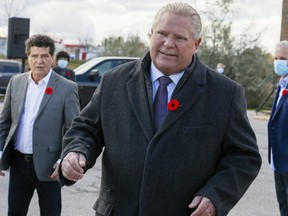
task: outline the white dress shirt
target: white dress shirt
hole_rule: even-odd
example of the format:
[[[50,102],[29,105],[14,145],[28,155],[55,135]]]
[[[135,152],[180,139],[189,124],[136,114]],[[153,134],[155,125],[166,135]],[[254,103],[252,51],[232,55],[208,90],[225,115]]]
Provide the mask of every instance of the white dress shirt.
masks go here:
[[[14,137],[14,143],[15,149],[22,153],[27,154],[33,154],[33,126],[41,103],[47,87],[48,82],[50,78],[52,69],[42,80],[40,80],[38,86],[34,81],[31,76],[31,71],[29,77],[29,82],[27,90],[24,108],[24,112],[20,120],[19,126]]]

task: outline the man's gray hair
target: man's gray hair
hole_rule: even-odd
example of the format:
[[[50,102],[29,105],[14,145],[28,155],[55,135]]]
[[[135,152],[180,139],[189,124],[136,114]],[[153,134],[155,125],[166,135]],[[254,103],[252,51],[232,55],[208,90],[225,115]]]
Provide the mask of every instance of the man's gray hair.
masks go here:
[[[192,26],[191,30],[194,36],[195,41],[196,40],[200,38],[202,26],[200,15],[198,13],[192,6],[186,3],[170,3],[161,8],[157,13],[154,18],[154,23],[153,21],[152,29],[153,29],[157,26],[159,22],[161,17],[166,13],[170,13],[183,16],[191,17]]]
[[[275,47],[275,51],[279,51],[283,48],[284,48],[288,49],[288,41],[287,40],[283,40],[281,41],[277,43],[276,43]]]

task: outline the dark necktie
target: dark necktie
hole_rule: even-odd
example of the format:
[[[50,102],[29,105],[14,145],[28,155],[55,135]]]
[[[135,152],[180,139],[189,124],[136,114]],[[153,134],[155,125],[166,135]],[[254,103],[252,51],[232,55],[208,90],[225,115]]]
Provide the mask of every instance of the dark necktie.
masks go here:
[[[155,97],[153,106],[154,118],[154,130],[157,131],[163,121],[165,117],[167,112],[168,96],[167,85],[173,81],[167,76],[163,76],[158,78],[160,86],[159,84],[159,86]]]

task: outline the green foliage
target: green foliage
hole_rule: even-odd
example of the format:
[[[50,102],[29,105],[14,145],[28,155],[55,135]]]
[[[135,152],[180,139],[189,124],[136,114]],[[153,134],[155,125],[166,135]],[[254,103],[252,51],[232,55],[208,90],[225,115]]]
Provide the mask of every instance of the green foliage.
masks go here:
[[[104,47],[104,51],[101,54],[101,56],[124,56],[137,57],[141,57],[147,52],[148,48],[140,39],[141,38],[137,35],[131,35],[127,38],[126,42],[123,37],[113,37],[105,38],[102,42],[102,46]]]
[[[275,87],[275,77],[273,71],[273,60],[272,56],[256,44],[261,36],[261,32],[253,35],[249,34],[249,29],[253,27],[253,25],[246,28],[238,37],[232,36],[231,32],[233,25],[233,21],[235,14],[231,8],[234,0],[218,0],[213,4],[206,2],[207,6],[204,14],[209,24],[203,26],[203,33],[202,42],[198,52],[201,59],[210,67],[215,68],[217,64],[221,62],[225,65],[225,75],[239,83],[244,87],[245,93],[249,108],[257,108],[266,98]]]
[[[71,60],[69,63],[68,67],[73,70],[74,69],[85,62],[86,61],[76,60]]]

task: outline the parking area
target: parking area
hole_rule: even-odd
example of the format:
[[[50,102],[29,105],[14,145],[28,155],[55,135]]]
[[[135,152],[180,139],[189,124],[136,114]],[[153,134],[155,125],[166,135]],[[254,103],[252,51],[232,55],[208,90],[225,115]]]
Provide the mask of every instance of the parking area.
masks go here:
[[[267,147],[267,117],[263,116],[256,116],[255,111],[248,111],[248,115],[257,137],[259,147],[263,162],[260,172],[256,179],[240,201],[229,214],[229,216],[271,216],[275,216],[279,215],[274,186],[273,173],[269,167],[267,156],[268,152]],[[69,216],[73,215],[82,216],[96,215],[92,207],[98,195],[101,176],[101,156],[97,161],[94,167],[87,172],[83,179],[78,182],[74,185],[69,187],[63,187],[62,192],[62,216]],[[6,177],[0,177],[0,215],[7,215],[7,196],[9,172],[6,172]],[[35,194],[30,205],[28,216],[33,216],[40,215],[37,200],[37,195]],[[0,111],[2,108],[2,104],[0,101]]]

